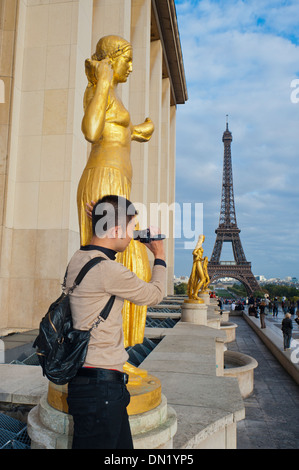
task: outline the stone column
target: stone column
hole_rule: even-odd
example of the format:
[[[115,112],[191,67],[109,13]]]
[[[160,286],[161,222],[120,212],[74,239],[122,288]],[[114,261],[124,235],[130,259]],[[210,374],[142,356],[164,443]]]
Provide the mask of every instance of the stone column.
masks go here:
[[[150,36],[151,14],[151,0],[132,0],[131,21],[131,43],[133,47],[133,71],[129,79],[130,92],[129,107],[132,123],[136,125],[143,122],[149,116],[150,106]],[[147,205],[147,184],[149,143],[144,143],[132,142],[131,157],[133,168],[133,180],[131,196],[132,202],[138,202]]]
[[[150,85],[150,116],[153,121],[155,126],[155,130],[150,142],[149,153],[147,183],[147,197],[148,203],[160,203],[161,159],[161,148],[162,126],[162,102],[161,98],[162,94],[162,48],[160,39],[151,43],[151,62]]]
[[[160,195],[161,201],[169,207],[170,205],[169,193],[170,181],[169,169],[170,153],[170,82],[169,78],[164,78],[162,81],[162,123],[161,146],[161,156],[162,154],[160,172],[161,172],[160,183]],[[168,266],[169,244],[169,238],[167,238],[164,243],[165,243],[166,261]],[[169,281],[173,283],[173,277],[169,279],[169,270],[167,270],[166,284],[168,287]],[[161,225],[165,224],[165,221],[161,220]],[[166,224],[169,225],[169,219]]]
[[[6,191],[8,168],[9,138],[11,130],[11,114],[13,71],[14,56],[16,32],[17,0],[0,0],[0,104],[0,310],[0,328],[6,328],[8,319],[9,285],[9,259],[11,254],[10,247],[11,232],[6,226],[5,222],[6,202]],[[2,247],[3,239],[5,242]]]
[[[169,175],[169,193],[168,197],[169,203],[174,209],[173,211],[169,211],[169,232],[168,251],[167,255],[168,265],[168,273],[167,294],[171,296],[174,292],[174,287],[173,283],[174,275],[174,263],[175,241],[174,237],[175,233],[174,226],[176,213],[175,215],[175,185],[176,165],[176,106],[170,106],[170,146],[169,169],[168,171]]]

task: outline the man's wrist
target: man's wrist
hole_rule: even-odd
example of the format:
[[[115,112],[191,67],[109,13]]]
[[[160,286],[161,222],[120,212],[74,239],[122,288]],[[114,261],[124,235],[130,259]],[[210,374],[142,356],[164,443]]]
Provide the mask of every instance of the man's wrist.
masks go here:
[[[161,265],[165,267],[166,267],[166,263],[165,260],[157,257],[156,259],[155,257],[154,266],[157,265]]]

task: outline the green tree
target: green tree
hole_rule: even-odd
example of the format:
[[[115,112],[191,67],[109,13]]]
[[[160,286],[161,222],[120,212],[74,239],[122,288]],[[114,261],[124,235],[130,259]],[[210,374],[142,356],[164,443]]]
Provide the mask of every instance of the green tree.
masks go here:
[[[299,289],[293,286],[288,286],[280,285],[270,284],[266,286],[266,289],[269,294],[270,298],[278,297],[280,298],[283,296],[287,297],[287,298],[295,301],[297,296],[298,298],[299,296]]]
[[[187,284],[185,283],[181,283],[174,286],[174,293],[177,295],[186,295],[187,293]]]
[[[232,292],[237,296],[242,297],[246,297],[247,295],[245,287],[244,288],[243,284],[239,285],[240,284],[233,284],[233,286],[228,289],[228,290]]]
[[[256,291],[254,291],[253,296],[255,298],[264,298],[264,295],[269,293],[264,289],[260,289]]]

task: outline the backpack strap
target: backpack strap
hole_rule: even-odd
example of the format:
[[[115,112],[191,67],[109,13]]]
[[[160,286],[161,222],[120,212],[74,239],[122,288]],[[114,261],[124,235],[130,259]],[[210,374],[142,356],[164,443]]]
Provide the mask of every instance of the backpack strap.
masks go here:
[[[81,269],[74,282],[72,287],[68,289],[68,293],[72,293],[75,288],[79,285],[89,270],[94,266],[104,260],[106,259],[102,257],[95,257],[88,261]],[[64,292],[66,289],[66,282],[68,271],[68,265],[63,279],[62,288]]]
[[[96,257],[91,259],[83,266],[76,278],[74,282],[74,285],[79,285],[89,270],[96,265],[102,261],[106,259],[102,257]]]
[[[69,289],[69,293],[72,293],[75,288],[79,285],[89,270],[96,265],[102,261],[107,259],[102,257],[95,257],[88,261],[83,267],[80,271],[75,280],[73,286]],[[90,331],[98,326],[100,322],[106,320],[110,312],[115,300],[115,295],[112,295],[101,312],[97,318],[92,325]],[[66,272],[64,280],[64,286],[66,280],[67,274],[67,270]]]
[[[95,328],[102,322],[106,320],[111,310],[115,300],[115,295],[112,295],[101,312],[93,323],[89,331],[93,330]]]
[[[80,283],[91,268],[103,260],[105,260],[105,258],[101,257],[95,257],[88,261],[83,267],[77,276],[74,282],[72,287],[69,290],[69,292],[72,292]],[[68,273],[68,265],[65,272],[64,279],[62,285],[62,290],[65,291],[66,289],[66,281]]]

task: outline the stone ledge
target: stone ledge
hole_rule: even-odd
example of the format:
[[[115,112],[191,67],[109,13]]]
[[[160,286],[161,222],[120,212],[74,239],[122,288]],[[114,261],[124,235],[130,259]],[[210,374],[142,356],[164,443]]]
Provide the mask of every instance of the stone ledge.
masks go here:
[[[228,350],[226,351],[225,352],[225,357],[227,357],[231,363],[240,369],[240,371],[244,372],[253,368],[256,368],[258,365],[257,361],[253,358],[252,357],[242,353],[236,351],[232,351]]]
[[[180,311],[176,312],[168,312],[156,311],[150,312],[150,310],[147,314],[147,316],[152,318],[155,319],[159,319],[163,320],[169,318],[176,320],[180,320],[181,316],[181,312]]]
[[[222,412],[218,410],[213,411],[209,408],[202,407],[200,410],[196,407],[176,405],[176,410],[179,426],[180,426],[179,431],[174,438],[174,449],[225,448],[236,448],[236,423],[233,414]],[[215,441],[215,435],[220,433],[224,434],[224,439],[226,442],[221,446],[218,441],[212,444],[212,440]],[[234,436],[227,437],[227,429],[234,426]],[[188,422],[183,418],[187,413],[189,416]],[[230,444],[227,443],[229,439]]]
[[[234,423],[245,418],[245,410],[237,379],[230,377],[216,376],[216,342],[224,343],[226,336],[225,332],[205,326],[179,322],[173,329],[164,329],[165,337],[144,361],[141,366],[161,380],[163,393],[167,396],[168,403],[176,411],[178,419],[178,429],[173,441],[173,449],[188,448],[199,448],[205,446],[205,441],[215,433],[221,434],[221,440],[216,442],[226,448],[230,447],[235,448],[235,430]],[[208,445],[213,445],[211,440]]]
[[[47,378],[43,377],[41,368],[38,366],[32,366],[12,364],[0,364],[0,374],[1,378],[0,387],[0,401],[8,403],[22,404],[35,405],[39,403],[40,398],[48,389],[48,382]]]
[[[152,339],[161,339],[165,336],[175,336],[179,334],[184,334],[196,336],[199,338],[212,338],[217,341],[224,342],[226,341],[226,333],[220,329],[215,329],[208,326],[202,325],[196,325],[195,324],[196,328],[190,328],[190,324],[187,322],[179,322],[172,328],[145,327],[145,337]],[[197,327],[200,326],[200,328]]]
[[[227,321],[221,321],[220,324],[220,329],[222,329],[226,334],[226,341],[227,343],[235,341],[236,335],[236,329],[238,325],[234,323]]]
[[[250,356],[241,353],[236,351],[231,351],[227,350],[224,354],[224,363],[225,365],[229,364],[233,367],[224,368],[224,376],[229,377],[235,377],[238,379],[239,387],[242,397],[245,398],[251,395],[253,391],[254,387],[254,369],[258,366],[258,362]]]

